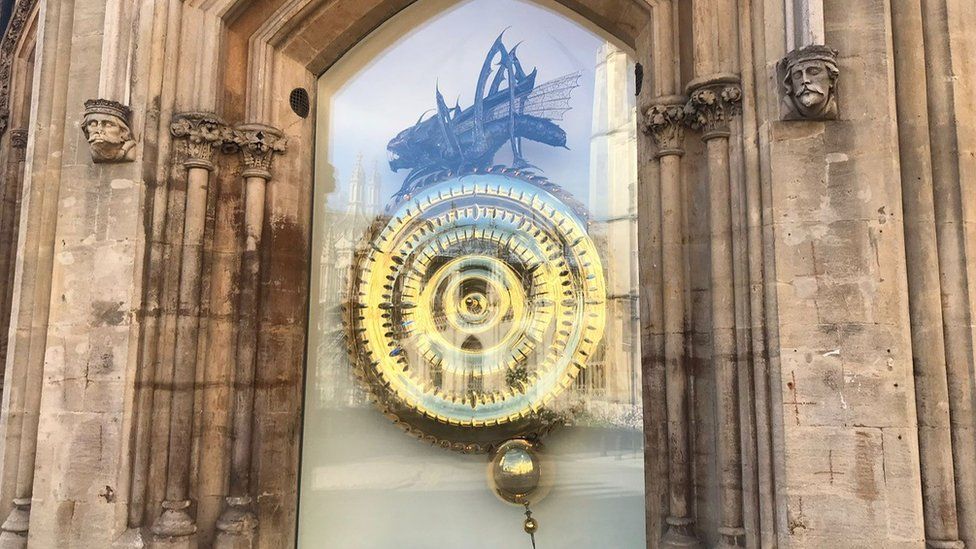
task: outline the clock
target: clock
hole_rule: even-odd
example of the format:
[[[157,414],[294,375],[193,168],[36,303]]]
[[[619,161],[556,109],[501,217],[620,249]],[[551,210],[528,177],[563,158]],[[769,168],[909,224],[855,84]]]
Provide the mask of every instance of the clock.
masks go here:
[[[348,344],[354,367],[387,417],[415,436],[446,448],[469,453],[491,452],[510,439],[536,440],[560,420],[559,395],[574,386],[577,377],[601,342],[606,322],[606,282],[600,255],[587,231],[586,210],[566,192],[543,178],[509,168],[449,176],[396,199],[367,233],[354,262],[345,314]]]

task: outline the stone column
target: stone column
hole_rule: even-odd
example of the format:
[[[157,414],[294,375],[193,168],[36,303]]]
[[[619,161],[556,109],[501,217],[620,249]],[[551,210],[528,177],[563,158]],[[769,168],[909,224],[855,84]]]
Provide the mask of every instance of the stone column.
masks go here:
[[[139,18],[150,27],[150,32],[142,32],[140,44],[151,43],[141,50],[151,58],[145,80],[144,103],[157,103],[160,110],[152,115],[152,123],[145,126],[144,140],[147,144],[142,161],[153,166],[148,175],[151,192],[146,199],[152,203],[149,225],[146,229],[148,253],[146,264],[145,292],[140,315],[144,324],[140,344],[140,363],[134,400],[131,472],[129,491],[128,518],[131,536],[142,541],[144,528],[154,520],[153,500],[162,490],[153,475],[164,467],[157,467],[157,454],[162,454],[158,424],[168,425],[169,386],[159,385],[169,377],[162,366],[163,358],[169,356],[170,350],[163,352],[164,342],[168,341],[169,319],[175,308],[170,305],[168,285],[170,257],[170,217],[175,214],[170,209],[172,168],[167,160],[183,139],[173,139],[168,122],[174,120],[175,84],[179,77],[179,51],[183,3],[177,0],[155,2],[152,15]],[[158,89],[148,84],[157,81],[161,84]]]
[[[239,125],[235,140],[243,155],[243,177],[245,185],[245,243],[243,256],[240,295],[237,365],[233,406],[230,494],[226,499],[226,506],[216,525],[218,531],[214,546],[221,549],[245,549],[253,546],[257,520],[252,504],[250,476],[251,470],[254,398],[254,386],[258,332],[258,310],[260,290],[262,231],[265,219],[265,204],[266,186],[272,177],[271,168],[274,154],[284,152],[284,142],[281,132],[271,127],[257,124]]]
[[[729,154],[730,120],[740,111],[741,93],[738,77],[730,75],[717,75],[692,81],[688,86],[689,94],[688,110],[691,117],[690,124],[694,129],[702,131],[702,138],[706,145],[709,200],[711,267],[710,285],[712,318],[712,351],[718,401],[718,449],[721,507],[720,547],[745,547],[742,499],[742,467],[740,429],[733,269],[731,181]]]
[[[3,224],[0,228],[0,240],[6,248],[0,261],[0,327],[0,364],[6,364],[8,345],[7,335],[10,328],[14,288],[20,219],[26,152],[28,140],[28,129],[15,129],[10,132],[10,152],[7,159],[5,178],[6,178],[0,217]],[[28,524],[30,498],[13,499],[13,511],[3,524],[3,529],[16,546],[22,542],[26,543]],[[15,402],[23,400],[25,388],[23,384],[14,382],[10,386],[10,400]],[[15,364],[12,377],[16,377],[16,372],[24,370]],[[3,377],[2,382],[9,381]]]
[[[787,50],[792,50],[814,44],[823,44],[825,37],[824,12],[823,0],[784,0],[784,12],[786,16],[786,36]]]
[[[154,547],[195,547],[196,524],[189,512],[189,480],[194,397],[193,392],[196,367],[203,242],[206,219],[208,184],[214,167],[213,156],[215,149],[225,143],[229,132],[221,120],[209,113],[184,113],[176,116],[171,128],[172,136],[183,141],[185,153],[184,165],[187,171],[187,185],[179,287],[179,311],[177,316],[169,434],[167,476],[163,511],[152,526]]]
[[[956,124],[972,123],[955,119],[955,103],[972,99],[955,97],[953,81],[958,78],[953,69],[949,37],[949,17],[946,0],[923,0],[921,4],[921,29],[924,42],[924,64],[929,74],[924,83],[927,97],[928,125],[934,195],[934,208],[941,282],[941,301],[953,444],[956,500],[959,536],[968,545],[976,544],[976,463],[972,453],[976,443],[976,393],[974,389],[973,336],[972,330],[973,314],[970,303],[965,245],[966,238],[963,215],[963,203],[973,198],[962,195],[958,156],[959,144]],[[921,82],[915,82],[916,90]]]
[[[940,273],[926,95],[916,91],[926,87],[927,77],[925,67],[922,30],[921,11],[918,3],[893,3],[891,7],[892,19],[899,144],[905,230],[905,243],[908,272],[909,304],[918,424],[918,432],[926,542],[932,548],[961,548],[957,517],[950,421],[949,389],[947,379]]]
[[[31,207],[23,241],[22,280],[14,292],[19,294],[13,307],[19,311],[8,320],[15,324],[14,329],[3,333],[9,343],[7,362],[11,367],[5,380],[10,386],[4,412],[8,423],[1,448],[9,462],[3,464],[13,472],[11,510],[0,527],[0,548],[20,548],[27,547],[40,418],[40,406],[45,379],[45,356],[53,270],[58,197],[61,189],[61,171],[60,154],[55,161],[42,155],[50,152],[53,143],[61,143],[64,129],[59,123],[67,109],[64,93],[54,91],[34,102],[35,138],[44,133],[43,147],[33,142],[32,165],[20,171],[21,182],[30,179]],[[10,60],[36,2],[22,1],[17,3],[0,51],[0,64],[5,65],[0,83],[0,134],[4,133],[10,120]],[[63,25],[60,10],[53,8],[38,15],[42,26],[53,25],[49,32],[59,36],[48,40],[44,39],[37,49],[52,57],[47,67],[41,67],[41,78],[65,78],[67,74],[55,72],[60,62],[69,63],[60,49],[56,55],[53,51],[71,40],[49,21]],[[11,143],[18,146],[20,140],[26,148],[27,132],[18,137],[11,136]],[[50,126],[42,128],[43,122],[49,115]],[[8,406],[18,401],[19,406]]]
[[[696,548],[703,547],[695,532],[694,520],[689,503],[690,488],[687,356],[685,352],[685,272],[683,195],[681,187],[681,158],[684,153],[683,146],[685,98],[678,96],[666,96],[657,99],[646,113],[646,129],[655,143],[661,184],[660,199],[662,227],[662,269],[664,274],[663,307],[665,340],[666,390],[668,436],[669,510],[665,532],[660,545],[667,548]]]
[[[7,159],[4,188],[0,208],[0,242],[5,248],[0,259],[0,316],[0,364],[5,364],[6,353],[8,341],[6,335],[9,329],[19,228],[21,198],[24,176],[24,167],[28,137],[28,129],[15,129],[10,132],[10,150]],[[2,388],[2,374],[0,374],[0,388]]]

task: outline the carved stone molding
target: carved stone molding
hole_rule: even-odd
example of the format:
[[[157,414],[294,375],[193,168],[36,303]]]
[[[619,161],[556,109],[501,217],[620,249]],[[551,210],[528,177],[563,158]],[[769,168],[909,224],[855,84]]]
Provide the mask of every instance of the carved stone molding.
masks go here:
[[[672,517],[670,516],[666,518],[667,529],[661,541],[661,547],[665,549],[704,549],[704,544],[697,537],[694,525],[694,519],[687,517]]]
[[[16,129],[11,131],[10,142],[12,147],[16,149],[26,149],[28,142],[28,130],[24,129]]]
[[[171,126],[171,135],[184,141],[185,155],[184,165],[188,167],[196,167],[213,170],[213,156],[215,150],[234,142],[233,130],[225,124],[222,120],[212,113],[190,112],[176,115]]]
[[[180,500],[178,501],[163,501],[161,505],[164,510],[161,515],[150,529],[155,536],[165,539],[170,538],[188,537],[192,535],[197,531],[197,527],[193,519],[187,511],[191,505],[190,500]]]
[[[38,3],[38,0],[20,0],[16,4],[5,34],[0,43],[0,136],[8,130],[10,119],[10,105],[11,79],[13,71],[13,62],[17,46],[26,28],[31,15]]]
[[[720,541],[718,547],[722,549],[746,547],[746,533],[743,527],[719,527]]]
[[[684,155],[683,140],[684,135],[686,102],[684,98],[679,96],[666,96],[660,98],[645,111],[645,118],[644,131],[651,136],[657,148],[655,156],[659,158],[670,155]]]
[[[1,527],[3,532],[25,536],[29,529],[29,522],[31,503],[31,498],[13,498],[13,508]]]
[[[28,142],[28,129],[16,129],[10,131],[10,145],[13,150],[13,158],[18,162],[25,160],[26,156],[26,150]]]
[[[286,142],[281,131],[269,126],[258,124],[245,124],[237,127],[233,133],[233,142],[241,151],[243,158],[243,167],[242,176],[246,178],[251,177],[260,177],[267,180],[271,180],[271,167],[274,155],[286,151]]]
[[[707,140],[717,137],[728,137],[730,133],[730,123],[732,118],[741,112],[742,93],[738,77],[730,75],[722,75],[715,77],[691,82],[688,87],[690,91],[688,102],[685,109],[685,119],[690,127],[703,132],[703,140]]]
[[[227,498],[227,505],[216,524],[217,534],[214,545],[215,549],[219,549],[239,547],[250,547],[258,526],[257,518],[253,510],[252,498],[248,496],[232,496]]]
[[[783,120],[832,120],[838,118],[838,110],[836,94],[836,83],[840,74],[836,59],[838,51],[823,45],[809,45],[794,50],[777,63],[777,73],[782,95],[781,112]]]
[[[132,137],[131,126],[131,108],[116,101],[104,99],[92,99],[85,102],[85,113],[82,129],[89,143],[92,158],[95,163],[107,163],[128,162],[134,160],[134,150],[136,143]]]
[[[926,549],[965,549],[965,543],[959,540],[943,541],[938,540],[926,539],[925,543]]]

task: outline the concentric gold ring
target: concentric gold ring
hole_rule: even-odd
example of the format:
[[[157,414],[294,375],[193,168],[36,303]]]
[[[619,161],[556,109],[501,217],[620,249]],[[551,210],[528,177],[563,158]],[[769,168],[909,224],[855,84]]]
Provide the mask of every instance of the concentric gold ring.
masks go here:
[[[606,286],[600,257],[587,232],[585,218],[550,189],[509,174],[469,174],[432,185],[400,204],[375,226],[355,263],[348,319],[350,349],[360,372],[382,404],[409,427],[448,441],[490,443],[530,431],[542,412],[574,379],[601,342],[606,320]]]

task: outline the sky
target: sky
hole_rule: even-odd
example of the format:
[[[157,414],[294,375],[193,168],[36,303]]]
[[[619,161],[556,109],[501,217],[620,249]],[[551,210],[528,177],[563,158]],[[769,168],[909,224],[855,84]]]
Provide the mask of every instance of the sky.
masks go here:
[[[467,0],[437,14],[400,37],[378,55],[353,50],[342,61],[344,69],[325,73],[321,89],[336,90],[320,99],[328,131],[319,133],[328,135],[328,159],[334,169],[339,192],[329,197],[329,209],[345,209],[343,192],[358,157],[362,153],[368,175],[377,165],[383,181],[381,196],[383,203],[400,187],[408,171],[392,172],[387,163],[386,143],[400,131],[414,125],[421,114],[435,107],[435,90],[438,86],[450,106],[458,98],[462,109],[472,106],[478,75],[488,51],[497,36],[504,31],[504,43],[509,49],[519,43],[518,55],[527,74],[538,67],[537,85],[575,71],[582,72],[580,87],[573,91],[570,111],[559,124],[567,133],[569,151],[522,140],[525,158],[585,203],[588,197],[589,145],[592,123],[594,72],[598,51],[605,39],[565,16],[533,2],[520,0]],[[495,160],[504,160],[502,153]]]

